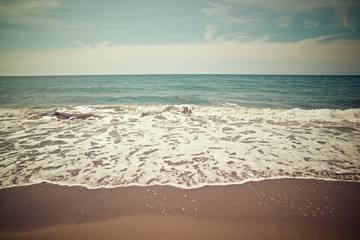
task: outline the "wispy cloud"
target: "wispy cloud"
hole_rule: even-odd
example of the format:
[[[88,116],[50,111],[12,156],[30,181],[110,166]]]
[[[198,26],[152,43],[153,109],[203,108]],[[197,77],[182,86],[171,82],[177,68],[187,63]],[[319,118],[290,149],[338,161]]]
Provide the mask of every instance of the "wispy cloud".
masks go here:
[[[61,6],[61,2],[54,0],[15,0],[13,1],[0,1],[0,20],[2,21],[20,23],[30,23],[35,21],[39,21],[39,17],[34,14],[37,14],[46,11],[49,9],[56,8]]]
[[[267,9],[275,13],[292,13],[294,14],[307,12],[306,13],[319,9],[334,8],[340,23],[347,28],[352,29],[356,22],[349,20],[349,15],[352,9],[355,9],[360,6],[360,1],[356,0],[301,0],[303,1],[295,0],[274,0],[270,1],[262,0],[253,0],[249,1],[245,0],[224,0],[227,2],[231,2],[232,4],[246,6],[260,6],[265,9]]]
[[[207,41],[208,41],[212,40],[214,35],[215,35],[216,31],[216,30],[213,24],[208,24],[205,29],[205,31],[204,36]]]
[[[59,1],[55,0],[24,0],[22,1],[12,1],[16,3],[15,4],[14,6],[24,12],[28,12],[41,11],[42,9],[58,7],[62,5],[61,4]]]
[[[222,0],[220,1],[226,4],[231,4],[232,8],[261,7],[264,9],[268,9],[277,12],[299,12],[308,11],[316,8],[323,7],[327,7],[332,6],[337,8],[344,7],[346,8],[354,6],[359,6],[359,0],[270,0],[272,1],[264,0]]]
[[[232,33],[229,33],[218,36],[216,39],[217,42],[222,42],[237,41],[239,42],[248,40],[250,37],[246,35],[242,35],[244,34],[241,32],[236,32]]]
[[[220,39],[222,35],[228,35],[237,32],[241,29],[242,35],[246,35],[253,39],[259,38],[260,34],[268,34],[275,33],[271,39],[281,40],[283,42],[289,41],[293,42],[312,37],[317,33],[310,32],[308,28],[319,28],[318,34],[323,34],[342,33],[352,31],[354,34],[360,28],[360,17],[354,13],[360,6],[360,1],[356,0],[276,0],[269,1],[267,0],[212,0],[210,1],[202,0],[209,5],[201,10],[208,18],[207,20],[212,22],[217,26],[218,34],[217,38]],[[286,29],[291,25],[291,31],[296,31],[298,34],[289,34]],[[343,29],[341,29],[340,25],[343,25]]]
[[[208,2],[209,6],[200,10],[208,16],[226,16],[229,10],[230,10],[230,6],[228,6],[218,3],[212,2]]]
[[[280,27],[288,27],[291,23],[292,22],[290,18],[288,17],[282,16],[284,17],[280,17],[277,21],[277,25]]]
[[[111,45],[111,42],[109,41],[104,41],[106,40],[96,43],[84,43],[80,41],[76,42],[82,47],[80,48],[87,49],[102,49],[107,47]]]
[[[257,15],[253,16],[240,16],[236,14],[236,10],[239,10],[234,4],[209,2],[209,6],[205,8],[201,9],[201,12],[205,13],[206,16],[211,17],[219,18],[221,20],[227,22],[240,24],[238,23],[245,23],[258,22],[259,20]]]
[[[360,24],[360,18],[358,13],[354,16],[350,16],[350,14],[352,7],[358,7],[357,10],[360,6],[360,1],[354,2],[350,1],[346,1],[342,3],[334,0],[333,4],[339,17],[341,22],[344,26],[352,31],[356,31],[356,26],[357,28]]]
[[[98,43],[97,42],[96,47],[99,49],[105,48],[109,46],[110,46],[111,42],[109,41],[102,41]]]
[[[92,48],[91,44],[89,43],[84,43],[80,41],[76,42],[83,48],[85,49],[89,49]]]
[[[212,42],[201,44],[153,45],[112,45],[102,48],[93,47],[43,52],[9,53],[0,59],[0,73],[15,74],[21,72],[25,74],[83,74],[126,73],[275,73],[294,74],[298,73],[307,74],[336,74],[348,73],[359,74],[360,64],[360,40],[354,40],[322,41],[332,36],[324,36],[314,39],[308,39],[294,43],[274,43],[258,40],[259,41],[227,42]],[[352,71],[358,69],[356,73]]]
[[[146,0],[133,1],[125,4],[121,1],[107,0],[107,4],[96,1],[40,0],[0,0],[1,43],[0,54],[0,74],[79,74],[134,73],[298,73],[322,73],[326,74],[341,73],[360,73],[360,47],[359,32],[360,19],[355,10],[360,6],[360,0],[209,0],[187,1],[166,0],[168,11],[160,11]],[[105,40],[99,42],[99,36]],[[115,9],[115,5],[122,10]]]
[[[20,0],[15,0],[13,1],[0,1],[0,11],[1,15],[8,17],[17,16],[30,13],[40,12],[50,8],[54,8],[62,6],[60,2],[55,0],[26,0],[18,1]]]
[[[303,22],[305,28],[315,28],[319,26],[320,24],[320,22],[315,20],[307,19],[306,18]]]

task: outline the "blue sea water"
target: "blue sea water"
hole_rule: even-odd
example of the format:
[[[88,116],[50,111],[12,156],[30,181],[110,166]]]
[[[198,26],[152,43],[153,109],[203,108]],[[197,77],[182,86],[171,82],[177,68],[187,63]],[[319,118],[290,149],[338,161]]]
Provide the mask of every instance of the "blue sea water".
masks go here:
[[[73,105],[173,105],[187,104],[206,106],[218,106],[283,109],[299,108],[304,109],[339,109],[360,108],[360,76],[313,76],[291,75],[110,75],[98,76],[93,75],[89,76],[40,76],[0,77],[0,108],[48,108]]]
[[[62,76],[0,77],[0,188],[49,182],[63,185],[93,188],[128,186],[167,185],[189,188],[194,188],[206,185],[240,184],[251,181],[279,178],[303,178],[360,182],[360,76],[229,75],[108,75],[104,76]]]

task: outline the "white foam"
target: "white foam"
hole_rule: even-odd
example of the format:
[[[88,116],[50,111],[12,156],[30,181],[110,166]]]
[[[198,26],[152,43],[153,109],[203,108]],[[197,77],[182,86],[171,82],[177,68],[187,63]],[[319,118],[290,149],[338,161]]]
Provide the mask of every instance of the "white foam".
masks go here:
[[[311,178],[331,180],[360,181],[360,124],[359,120],[360,109],[338,110],[264,109],[204,107],[188,105],[169,106],[165,105],[151,106],[77,106],[43,110],[21,109],[0,109],[0,180],[2,188],[17,185],[24,185],[45,182],[92,188],[140,185],[169,185],[187,188],[200,187],[206,185],[225,185],[274,178]]]

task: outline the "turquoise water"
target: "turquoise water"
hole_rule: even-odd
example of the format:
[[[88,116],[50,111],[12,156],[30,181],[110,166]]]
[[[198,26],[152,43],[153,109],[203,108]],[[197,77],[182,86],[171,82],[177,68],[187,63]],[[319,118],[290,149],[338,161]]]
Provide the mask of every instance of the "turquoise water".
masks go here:
[[[290,109],[294,108],[309,109],[347,109],[360,107],[360,76],[328,76],[264,75],[108,75],[104,76],[62,76],[0,77],[0,108],[48,108],[73,105],[169,105],[189,104],[204,106],[220,106],[257,108]]]

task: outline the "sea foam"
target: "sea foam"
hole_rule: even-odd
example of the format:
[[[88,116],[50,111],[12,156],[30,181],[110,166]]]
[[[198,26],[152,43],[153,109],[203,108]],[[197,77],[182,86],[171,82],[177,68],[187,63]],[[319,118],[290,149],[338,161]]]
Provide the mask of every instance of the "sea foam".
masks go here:
[[[171,185],[186,188],[192,188],[217,184],[221,185],[247,182],[271,178],[307,178],[349,181],[360,181],[360,109],[335,110],[331,109],[308,110],[296,109],[285,110],[281,109],[232,108],[188,105],[156,105],[152,106],[121,105],[117,106],[72,106],[49,109],[0,109],[0,184],[2,188],[46,182],[68,185],[79,185],[92,188],[138,185]]]

